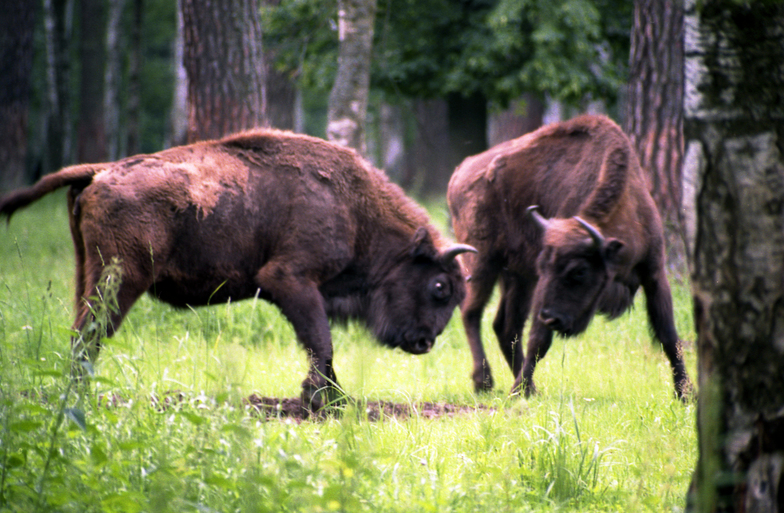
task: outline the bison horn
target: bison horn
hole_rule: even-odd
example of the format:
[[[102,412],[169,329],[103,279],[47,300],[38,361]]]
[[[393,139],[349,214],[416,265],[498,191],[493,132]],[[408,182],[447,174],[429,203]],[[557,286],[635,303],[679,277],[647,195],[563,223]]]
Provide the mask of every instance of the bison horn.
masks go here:
[[[533,218],[533,219],[542,229],[546,231],[550,225],[550,221],[546,219],[538,212],[539,206],[537,205],[533,205],[526,208],[526,213]]]
[[[605,239],[603,235],[598,231],[598,229],[589,223],[577,216],[574,216],[574,219],[579,223],[587,230],[591,237],[594,243],[595,247],[599,248],[603,247],[605,243]]]
[[[469,245],[463,244],[455,244],[444,250],[441,256],[441,260],[445,263],[449,263],[454,260],[457,255],[468,252],[477,253],[477,250],[473,247]]]

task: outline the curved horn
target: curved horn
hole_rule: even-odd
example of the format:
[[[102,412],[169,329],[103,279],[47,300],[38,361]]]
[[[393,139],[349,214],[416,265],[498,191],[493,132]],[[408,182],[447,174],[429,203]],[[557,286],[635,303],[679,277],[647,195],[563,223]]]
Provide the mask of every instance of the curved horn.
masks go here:
[[[598,231],[598,229],[589,223],[577,216],[574,216],[574,219],[579,223],[587,230],[591,237],[594,243],[595,247],[599,248],[603,247],[605,243],[605,239],[603,235]]]
[[[456,256],[462,253],[468,252],[477,253],[477,250],[473,247],[469,245],[463,244],[455,244],[445,249],[441,256],[441,260],[445,263],[449,263],[456,258]]]
[[[546,219],[538,212],[539,206],[537,205],[532,205],[527,208],[526,212],[536,223],[541,228],[546,231],[550,225],[550,221]]]

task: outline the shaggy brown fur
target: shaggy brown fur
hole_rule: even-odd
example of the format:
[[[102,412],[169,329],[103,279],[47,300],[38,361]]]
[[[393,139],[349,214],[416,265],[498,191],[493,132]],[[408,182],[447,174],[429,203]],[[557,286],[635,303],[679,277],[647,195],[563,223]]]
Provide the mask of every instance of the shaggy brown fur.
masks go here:
[[[481,315],[499,277],[501,284],[501,302],[493,326],[505,358],[516,378],[513,391],[522,389],[527,396],[535,391],[533,375],[536,362],[545,356],[551,344],[553,331],[569,337],[585,330],[596,310],[615,318],[629,307],[640,284],[645,291],[650,324],[672,366],[676,394],[682,398],[690,389],[674,324],[670,289],[666,278],[662,224],[632,145],[617,125],[605,117],[588,115],[550,125],[466,159],[455,171],[449,184],[448,199],[456,238],[477,248],[479,254],[462,256],[470,275],[468,295],[461,306],[464,324],[474,360],[473,379],[477,390],[492,389],[492,379],[480,337]],[[531,307],[534,312],[525,360],[520,340]],[[527,213],[531,205],[538,205],[538,213],[532,216]]]
[[[313,365],[303,385],[303,399],[316,410],[334,397],[337,381],[332,366],[332,345],[328,319],[362,319],[382,343],[414,353],[428,352],[465,293],[464,279],[454,256],[474,248],[447,243],[430,223],[427,215],[381,172],[368,165],[355,152],[311,137],[266,128],[110,163],[73,166],[47,176],[33,186],[0,198],[0,215],[11,216],[13,212],[57,188],[70,185],[69,214],[76,255],[76,319],[74,325],[84,341],[91,318],[89,298],[94,297],[104,264],[119,258],[122,280],[118,296],[119,311],[113,316],[110,336],[137,299],[146,291],[175,306],[202,305],[257,296],[275,303],[292,324]],[[99,340],[86,341],[86,357],[94,361],[99,351]]]

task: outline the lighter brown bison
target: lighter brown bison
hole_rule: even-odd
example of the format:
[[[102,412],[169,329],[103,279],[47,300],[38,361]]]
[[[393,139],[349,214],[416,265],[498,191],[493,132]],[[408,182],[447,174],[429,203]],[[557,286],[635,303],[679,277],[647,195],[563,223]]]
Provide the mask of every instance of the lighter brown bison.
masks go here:
[[[473,379],[477,391],[492,388],[493,382],[480,337],[480,318],[496,282],[500,277],[501,299],[493,327],[503,353],[515,377],[513,392],[521,390],[528,396],[535,391],[533,376],[536,364],[548,352],[554,331],[568,337],[583,333],[596,311],[615,319],[630,306],[640,285],[644,289],[650,326],[670,362],[677,396],[684,397],[691,389],[673,319],[673,304],[666,275],[662,221],[650,195],[637,156],[629,140],[616,124],[604,116],[585,115],[562,123],[549,125],[517,139],[505,142],[462,162],[454,172],[448,187],[448,203],[457,240],[477,247],[478,254],[462,256],[470,276],[467,296],[461,307],[463,320],[474,362]],[[525,359],[521,346],[522,331],[530,310],[534,311]]]
[[[76,256],[76,311],[74,344],[77,359],[96,360],[100,341],[88,333],[92,320],[91,306],[105,262],[119,261],[122,281],[107,336],[113,333],[136,300],[146,291],[175,306],[202,305],[258,296],[275,304],[291,323],[312,364],[303,385],[303,402],[316,411],[336,396],[337,380],[332,366],[333,356],[329,319],[364,321],[381,343],[417,354],[428,352],[465,294],[464,278],[454,257],[473,248],[445,241],[422,210],[381,172],[371,167],[353,151],[310,137],[281,131],[260,129],[224,138],[132,157],[113,163],[78,165],[44,177],[35,185],[0,198],[0,215],[8,215],[59,187],[70,186],[67,203]]]

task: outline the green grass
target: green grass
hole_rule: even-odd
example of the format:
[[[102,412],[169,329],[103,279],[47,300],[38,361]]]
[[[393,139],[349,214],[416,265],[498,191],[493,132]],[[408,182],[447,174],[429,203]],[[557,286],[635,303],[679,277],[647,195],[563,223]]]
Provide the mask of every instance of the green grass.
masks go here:
[[[409,403],[427,401],[490,405],[495,409],[436,419],[417,417],[369,422],[359,412],[321,421],[262,421],[242,401],[250,394],[295,398],[306,372],[306,355],[296,344],[292,329],[272,305],[256,300],[179,312],[145,297],[136,304],[116,336],[105,342],[90,393],[83,395],[67,379],[73,304],[73,260],[64,196],[60,192],[15,215],[9,227],[0,227],[0,511],[201,511],[498,511],[681,511],[696,456],[695,411],[673,399],[671,372],[664,356],[650,338],[641,296],[632,312],[611,324],[598,317],[583,336],[569,341],[557,340],[535,373],[540,394],[529,400],[507,398],[513,379],[501,357],[490,328],[495,308],[488,308],[483,325],[484,337],[498,386],[494,394],[474,396],[470,379],[470,356],[457,314],[430,354],[417,357],[378,346],[359,325],[334,329],[335,367],[343,389],[354,398]],[[694,340],[688,284],[673,283],[679,333],[685,340]],[[184,398],[161,412],[150,400],[175,392]],[[689,347],[685,355],[693,379],[696,355]],[[443,205],[430,208],[439,223],[446,223]]]

